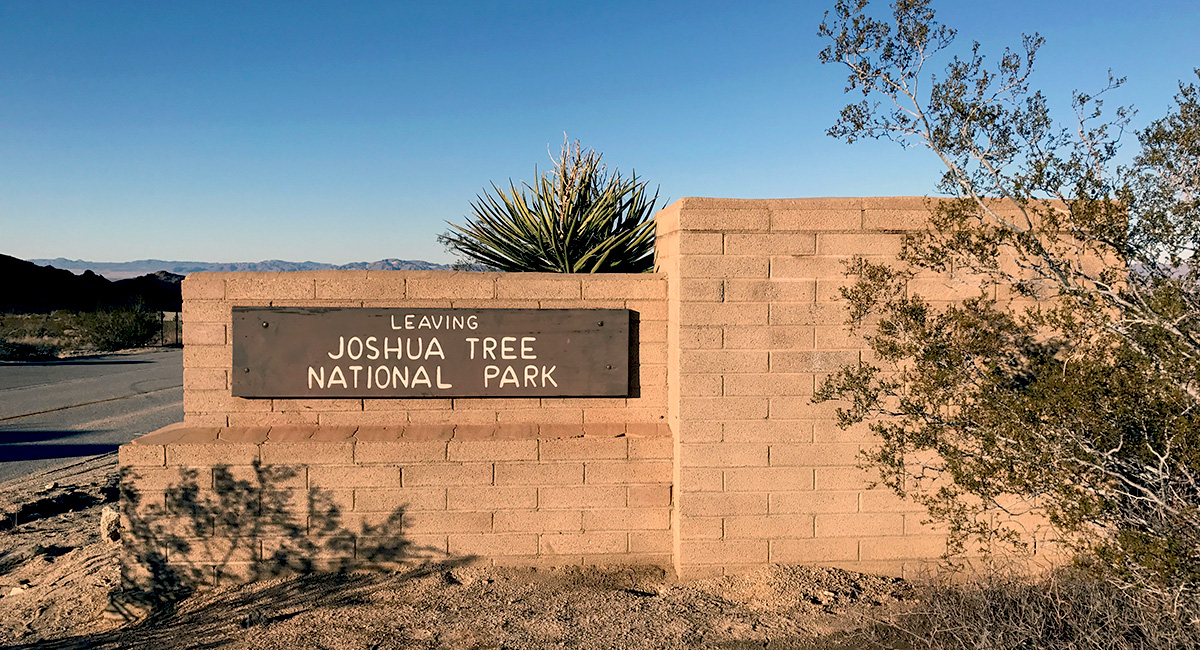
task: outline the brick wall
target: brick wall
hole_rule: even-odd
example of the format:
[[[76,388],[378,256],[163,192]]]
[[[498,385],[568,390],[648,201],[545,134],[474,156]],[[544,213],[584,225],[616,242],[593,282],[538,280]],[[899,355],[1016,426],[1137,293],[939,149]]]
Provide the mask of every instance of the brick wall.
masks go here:
[[[674,544],[675,566],[682,576],[737,572],[767,563],[827,564],[899,575],[938,557],[944,550],[943,538],[921,525],[921,510],[898,501],[887,491],[866,489],[872,478],[857,467],[856,455],[871,441],[865,427],[844,431],[835,425],[833,404],[811,404],[810,397],[825,374],[861,358],[865,344],[847,333],[839,289],[845,283],[843,262],[858,254],[878,261],[894,258],[901,248],[904,231],[922,227],[928,217],[924,198],[862,198],[751,200],[686,198],[665,209],[658,217],[659,271],[669,277],[668,421],[675,434],[674,479],[676,486]],[[955,299],[961,290],[947,278],[918,278],[922,294],[933,299]]]
[[[328,494],[358,523],[377,521],[405,504],[403,532],[438,553],[516,563],[671,562],[682,577],[734,573],[769,563],[825,564],[900,575],[924,568],[944,552],[944,537],[922,524],[923,512],[881,489],[868,489],[872,477],[857,467],[857,454],[873,441],[865,428],[838,429],[832,404],[811,404],[811,395],[826,374],[869,353],[861,340],[847,334],[839,290],[845,283],[843,262],[858,254],[879,261],[895,259],[906,232],[925,226],[926,199],[895,197],[774,200],[684,198],[658,213],[656,274],[593,276],[435,272],[195,273],[184,281],[185,426],[121,447],[121,463],[143,476],[137,482],[155,501],[167,479],[188,467],[207,477],[229,465],[245,475],[252,461],[296,467],[289,489]],[[628,308],[638,313],[636,398],[249,400],[230,396],[230,314],[233,305],[275,306],[527,308]],[[982,286],[972,279],[927,275],[915,278],[909,288],[938,303],[977,294]],[[269,539],[248,552],[267,556]]]

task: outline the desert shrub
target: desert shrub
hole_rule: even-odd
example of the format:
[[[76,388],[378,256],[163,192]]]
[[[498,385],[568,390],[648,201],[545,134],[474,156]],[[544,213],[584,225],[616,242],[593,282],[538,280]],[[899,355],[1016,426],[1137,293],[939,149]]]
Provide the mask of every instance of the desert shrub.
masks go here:
[[[438,238],[448,249],[470,261],[503,271],[553,272],[562,273],[643,272],[653,269],[654,224],[653,215],[658,195],[648,196],[647,183],[638,181],[635,174],[628,180],[615,171],[610,175],[601,163],[601,155],[591,150],[582,150],[577,141],[573,147],[565,143],[553,172],[540,177],[535,187],[525,183],[523,190],[510,183],[509,193],[493,184],[496,196],[483,195],[472,204],[473,214],[463,226],[449,224],[451,229]]]
[[[16,342],[0,338],[0,361],[36,361],[56,358],[58,353],[58,347],[49,344]]]
[[[161,328],[160,313],[147,311],[139,307],[132,307],[118,310],[99,311],[83,315],[81,324],[87,341],[97,350],[108,351],[144,346],[158,336]]]
[[[1180,616],[1174,608],[1140,592],[1123,589],[1075,570],[1063,570],[1037,581],[1010,575],[994,576],[969,584],[929,583],[918,589],[916,604],[906,611],[869,625],[851,635],[854,647],[899,648],[927,648],[933,650],[1009,650],[1016,649],[1105,650],[1191,648],[1200,647],[1200,621]]]

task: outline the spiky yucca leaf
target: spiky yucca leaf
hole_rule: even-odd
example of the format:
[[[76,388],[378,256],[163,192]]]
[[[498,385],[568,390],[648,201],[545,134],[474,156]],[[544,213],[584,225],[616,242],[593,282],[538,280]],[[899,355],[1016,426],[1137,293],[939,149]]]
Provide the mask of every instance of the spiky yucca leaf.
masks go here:
[[[553,171],[540,177],[534,186],[524,182],[520,189],[511,181],[507,192],[493,183],[494,194],[478,196],[465,225],[449,224],[451,230],[438,237],[449,249],[474,261],[504,271],[530,271],[569,273],[642,272],[651,270],[653,265],[654,223],[653,216],[658,194],[648,196],[647,184],[633,175],[627,180],[615,171],[610,177],[600,163],[601,155],[591,150],[582,151],[577,141],[572,147],[566,143]]]

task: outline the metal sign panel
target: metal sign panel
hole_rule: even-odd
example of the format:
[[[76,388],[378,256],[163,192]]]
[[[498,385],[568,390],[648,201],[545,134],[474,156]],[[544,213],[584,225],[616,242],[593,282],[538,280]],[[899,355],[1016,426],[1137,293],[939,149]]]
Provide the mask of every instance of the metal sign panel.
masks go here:
[[[233,346],[232,395],[250,398],[341,398],[629,396],[630,310],[588,309],[437,309],[375,308],[233,307]]]

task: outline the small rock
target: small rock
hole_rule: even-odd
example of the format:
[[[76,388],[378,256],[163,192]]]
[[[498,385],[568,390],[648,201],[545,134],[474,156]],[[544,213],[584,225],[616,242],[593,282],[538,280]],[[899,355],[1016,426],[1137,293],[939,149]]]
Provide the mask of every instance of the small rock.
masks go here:
[[[57,482],[52,482],[44,485],[43,491],[47,492],[56,489],[58,486]]]
[[[100,535],[102,539],[111,542],[116,542],[120,541],[120,517],[116,509],[111,506],[106,506],[101,510],[100,527]]]
[[[7,596],[13,596],[21,594],[26,590],[21,587],[12,587]]]

